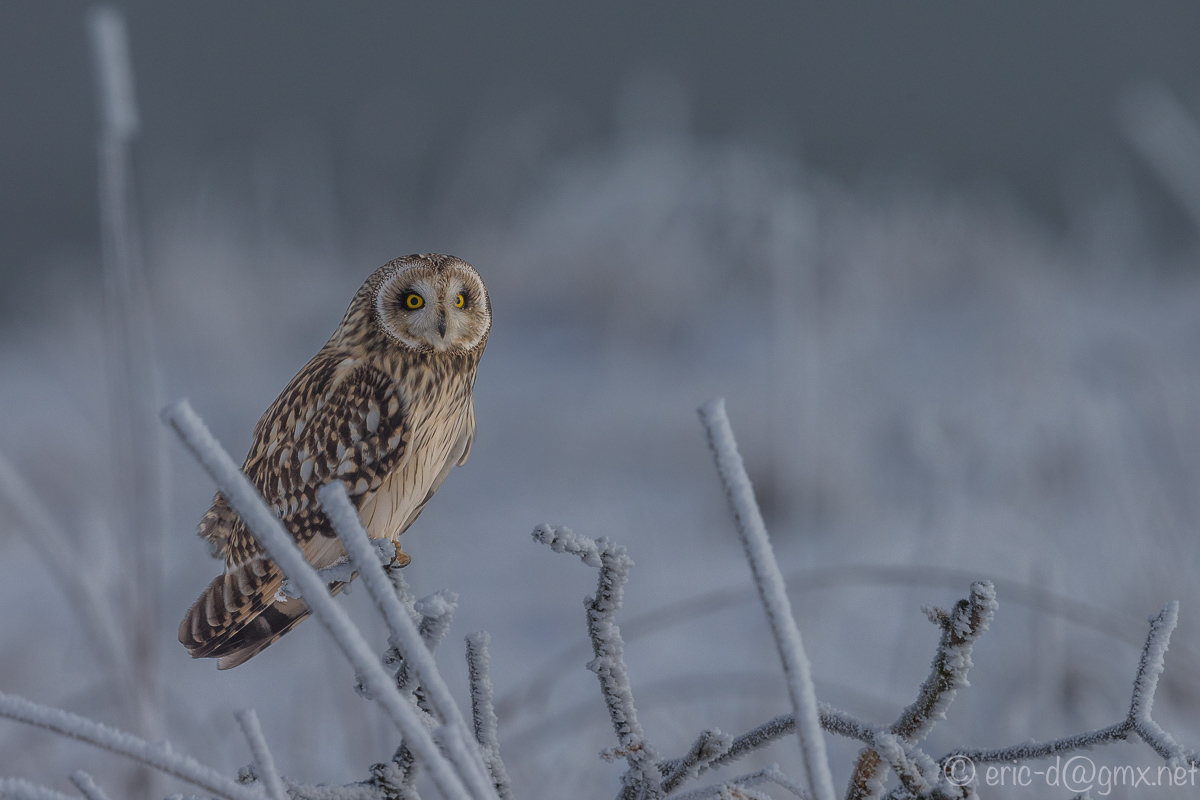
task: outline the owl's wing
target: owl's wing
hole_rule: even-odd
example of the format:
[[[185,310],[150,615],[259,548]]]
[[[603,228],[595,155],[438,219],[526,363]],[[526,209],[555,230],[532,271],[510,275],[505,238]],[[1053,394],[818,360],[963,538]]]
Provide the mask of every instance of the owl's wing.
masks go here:
[[[260,419],[244,471],[289,530],[309,561],[319,568],[340,558],[343,550],[316,498],[317,489],[334,478],[344,481],[356,506],[404,459],[411,432],[398,385],[377,369],[331,355],[318,354],[296,377]],[[268,645],[308,614],[302,600],[274,601],[283,576],[223,497],[218,495],[201,524],[201,533],[226,561],[225,574],[218,576],[190,610],[180,626],[179,639],[194,657],[222,656],[220,667],[234,666]]]
[[[456,462],[456,466],[463,466],[468,460],[473,443],[475,432],[475,416],[473,408],[473,401],[469,400],[465,430],[462,445],[462,451]]]

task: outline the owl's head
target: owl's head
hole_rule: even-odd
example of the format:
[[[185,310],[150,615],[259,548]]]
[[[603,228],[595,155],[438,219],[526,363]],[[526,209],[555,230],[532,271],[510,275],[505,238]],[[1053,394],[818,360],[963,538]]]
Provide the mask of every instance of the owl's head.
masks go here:
[[[468,352],[482,345],[486,340],[491,324],[491,309],[487,291],[479,275],[471,265],[455,257],[435,254],[421,254],[400,258],[379,269],[368,282],[368,287],[373,287],[373,318],[388,336],[403,347],[426,352]]]

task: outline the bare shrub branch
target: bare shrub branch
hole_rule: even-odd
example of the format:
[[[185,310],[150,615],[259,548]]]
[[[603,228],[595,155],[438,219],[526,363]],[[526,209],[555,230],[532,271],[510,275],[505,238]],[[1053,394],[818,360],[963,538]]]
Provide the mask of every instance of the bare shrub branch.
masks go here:
[[[79,769],[70,775],[70,780],[87,800],[109,800],[107,794],[100,788],[89,774]]]
[[[227,800],[263,800],[260,794],[228,778],[164,743],[151,743],[136,736],[66,711],[37,704],[23,698],[0,692],[0,716],[54,732],[92,745],[126,757],[193,784]]]
[[[421,686],[426,690],[435,715],[446,730],[435,730],[433,735],[445,745],[445,752],[471,787],[473,794],[482,797],[495,797],[495,788],[489,778],[481,753],[470,742],[465,721],[416,625],[398,597],[379,560],[378,551],[374,548],[343,483],[335,481],[319,489],[318,496],[349,557],[387,623],[390,634],[389,643],[400,651],[406,665],[414,671]]]
[[[723,399],[717,398],[701,407],[699,412],[716,465],[779,652],[796,721],[796,731],[809,789],[815,800],[834,800],[834,792],[811,674],[811,667],[787,597],[785,584],[767,535],[766,529],[727,417]]]
[[[78,799],[32,782],[15,778],[0,778],[0,797],[4,800],[78,800]]]
[[[466,656],[468,664],[474,735],[483,753],[494,785],[502,800],[512,800],[512,792],[509,778],[500,753],[497,727],[498,723],[493,704],[494,692],[489,672],[490,656],[488,649],[490,637],[485,631],[466,636]]]
[[[235,716],[249,744],[257,773],[271,800],[289,800],[262,731],[256,712],[252,709],[244,709]]]
[[[599,677],[601,689],[620,746],[606,753],[607,758],[625,757],[630,770],[624,778],[626,789],[648,798],[659,798],[662,793],[656,753],[647,740],[638,719],[624,658],[624,645],[614,617],[622,604],[624,588],[632,562],[623,547],[603,538],[597,541],[574,533],[569,528],[541,525],[533,533],[534,540],[547,545],[556,552],[576,555],[587,565],[599,568],[597,594],[586,599],[588,633],[592,643],[594,658],[587,667]]]

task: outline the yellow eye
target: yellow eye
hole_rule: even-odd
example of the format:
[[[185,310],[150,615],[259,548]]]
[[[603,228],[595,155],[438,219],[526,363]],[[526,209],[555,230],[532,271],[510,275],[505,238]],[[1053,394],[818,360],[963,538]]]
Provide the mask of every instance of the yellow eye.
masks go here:
[[[454,303],[455,307],[462,308],[465,306],[465,297],[463,293],[459,293],[456,297]]]
[[[409,292],[404,295],[403,299],[405,306],[409,309],[420,309],[424,304],[424,300],[417,292]]]

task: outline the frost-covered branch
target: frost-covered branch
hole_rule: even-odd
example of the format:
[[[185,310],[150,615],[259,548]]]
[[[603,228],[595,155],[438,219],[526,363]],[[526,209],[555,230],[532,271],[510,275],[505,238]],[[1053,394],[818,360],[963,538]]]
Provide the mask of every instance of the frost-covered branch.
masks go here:
[[[662,793],[656,753],[647,740],[638,719],[623,654],[624,644],[614,618],[622,603],[624,588],[632,562],[624,548],[605,538],[596,541],[565,528],[541,525],[533,533],[534,540],[547,545],[556,552],[575,554],[587,565],[599,568],[598,587],[595,595],[585,600],[589,636],[592,642],[594,658],[586,666],[596,674],[618,739],[619,747],[605,753],[608,758],[625,757],[630,765],[624,778],[626,791],[622,794],[658,799]]]
[[[754,798],[761,795],[746,791],[751,787],[764,783],[773,783],[778,785],[804,800],[810,800],[809,795],[788,778],[779,768],[777,764],[772,764],[762,770],[737,777],[721,783],[688,791],[674,796],[671,800],[707,800],[711,798],[739,797],[729,790],[740,791],[742,797]]]
[[[482,754],[471,744],[466,723],[416,625],[398,597],[360,520],[343,483],[335,481],[322,487],[318,493],[322,506],[345,548],[349,557],[387,623],[390,632],[389,643],[398,649],[408,667],[413,670],[443,728],[433,731],[434,738],[444,744],[446,754],[471,788],[473,794],[480,798],[496,798],[496,790],[488,776]]]
[[[498,723],[493,704],[494,691],[489,672],[490,656],[488,648],[490,637],[485,631],[466,636],[466,657],[468,665],[474,734],[486,760],[488,769],[497,792],[502,800],[512,800],[511,783],[501,756],[497,729]]]
[[[249,744],[257,774],[262,782],[270,800],[289,800],[262,731],[256,712],[252,708],[238,712],[235,716]]]
[[[150,743],[136,736],[66,711],[38,704],[20,697],[0,692],[0,716],[54,732],[124,756],[190,783],[227,800],[262,800],[261,794],[226,777],[186,755],[177,752],[166,743]]]
[[[371,781],[342,785],[319,784],[315,785],[299,783],[283,778],[287,793],[293,800],[383,800],[384,796]]]
[[[958,601],[953,610],[927,609],[930,619],[941,628],[942,633],[930,673],[919,691],[917,698],[887,730],[908,744],[913,744],[926,736],[936,722],[943,718],[958,689],[967,685],[967,674],[971,666],[971,651],[976,640],[988,628],[997,607],[994,587],[988,582],[977,582],[972,585],[969,598]],[[877,747],[868,747],[861,753],[855,766],[847,796],[847,800],[862,800],[880,795],[888,763]]]
[[[976,764],[1034,760],[1103,744],[1126,741],[1133,732],[1165,760],[1183,763],[1200,768],[1200,756],[1182,747],[1152,719],[1151,712],[1158,681],[1164,669],[1166,651],[1178,618],[1178,601],[1173,601],[1165,606],[1150,622],[1150,629],[1140,657],[1128,714],[1124,720],[1108,727],[1046,742],[1029,742],[1007,748],[951,751],[939,760],[944,764],[956,756],[966,757]]]
[[[417,623],[422,640],[431,652],[439,646],[449,627],[457,606],[457,593],[441,590],[415,601],[399,568],[390,564],[390,557],[385,567],[396,594],[406,611]],[[401,742],[390,762],[373,766],[374,783],[385,793],[385,797],[401,800],[418,800],[414,785],[418,771],[418,766],[407,746]],[[431,729],[435,723],[431,710],[411,671],[397,647],[391,646],[382,659],[384,666],[395,671],[396,686],[404,697],[413,697],[427,724]]]
[[[122,587],[125,598],[121,616],[128,618],[129,681],[134,688],[132,710],[141,733],[153,739],[161,735],[159,659],[163,578],[163,541],[169,515],[168,466],[164,438],[155,416],[161,401],[161,376],[157,357],[149,287],[144,266],[134,196],[131,145],[139,127],[130,44],[123,13],[112,6],[100,5],[90,8],[87,21],[101,122],[99,134],[99,188],[108,383],[113,456],[110,472],[119,518],[115,520],[116,544],[129,578]]]
[[[697,776],[705,769],[728,752],[733,742],[733,738],[714,729],[702,732],[685,755],[671,764],[670,768],[662,783],[663,792],[669,793],[688,780]]]
[[[307,561],[289,534],[250,482],[216,440],[184,399],[165,408],[163,418],[179,435],[217,484],[219,489],[272,559],[300,590],[306,604],[330,634],[376,701],[380,704],[417,758],[428,768],[435,783],[447,800],[466,800],[469,796],[462,778],[473,784],[470,776],[462,776],[442,754],[414,708],[397,690],[394,683],[344,610],[330,596],[326,585]]]
[[[834,792],[811,674],[811,668],[788,599],[783,578],[768,538],[765,526],[726,414],[723,399],[717,398],[701,407],[699,412],[716,465],[779,652],[796,721],[796,731],[809,789],[815,800],[834,800]]]
[[[109,800],[107,795],[88,773],[78,770],[70,775],[70,780],[87,800]]]
[[[78,800],[78,799],[32,782],[16,778],[0,778],[0,800]]]
[[[440,590],[413,602],[401,599],[406,608],[411,604],[412,613],[417,620],[418,631],[426,647],[431,653],[440,645],[447,633],[457,606],[458,595],[454,591]],[[410,669],[401,652],[396,646],[392,645],[383,657],[383,663],[390,668],[395,669],[396,683],[398,689],[403,693],[415,691],[419,688],[415,673]],[[422,707],[427,705],[422,699]]]
[[[721,766],[741,758],[750,752],[763,748],[777,740],[794,733],[795,729],[795,714],[785,714],[774,718],[741,735],[734,738],[728,750],[710,762],[709,767]],[[868,724],[824,703],[819,703],[820,722],[823,729],[837,735],[858,740],[868,744],[874,741],[874,732]]]
[[[331,586],[336,583],[346,584],[345,593],[350,593],[349,584],[356,572],[355,566],[348,558],[343,557],[326,567],[317,569],[318,576],[327,584]],[[371,542],[378,552],[378,558],[385,564],[390,563],[395,556],[396,548],[394,543],[386,539],[372,539]],[[275,601],[282,601],[289,598],[300,598],[299,591],[290,580],[284,579],[275,595]]]

